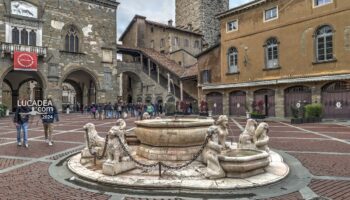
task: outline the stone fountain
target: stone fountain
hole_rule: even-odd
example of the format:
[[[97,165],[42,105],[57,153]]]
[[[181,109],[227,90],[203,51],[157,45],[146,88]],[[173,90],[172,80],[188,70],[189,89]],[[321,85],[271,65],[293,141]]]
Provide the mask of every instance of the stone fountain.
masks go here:
[[[95,182],[133,188],[184,189],[192,189],[209,190],[245,188],[261,186],[276,182],[286,177],[289,172],[289,167],[283,161],[281,156],[268,148],[268,124],[262,122],[258,125],[256,121],[249,119],[245,129],[240,136],[238,143],[227,142],[228,132],[228,117],[222,115],[215,121],[211,119],[160,119],[139,121],[135,122],[136,126],[135,133],[142,145],[129,147],[125,141],[126,125],[123,120],[119,120],[116,126],[112,127],[105,138],[99,137],[92,123],[85,125],[86,147],[81,153],[71,158],[68,163],[68,169],[80,176]]]

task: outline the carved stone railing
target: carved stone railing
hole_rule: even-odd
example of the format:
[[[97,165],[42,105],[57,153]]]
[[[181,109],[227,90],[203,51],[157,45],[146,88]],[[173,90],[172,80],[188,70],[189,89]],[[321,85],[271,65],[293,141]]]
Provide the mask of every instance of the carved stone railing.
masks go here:
[[[2,56],[5,54],[9,54],[13,55],[14,51],[29,52],[37,53],[38,56],[41,56],[46,57],[47,53],[47,47],[31,46],[19,44],[8,43],[0,42],[1,46],[1,48],[0,50],[2,54]]]

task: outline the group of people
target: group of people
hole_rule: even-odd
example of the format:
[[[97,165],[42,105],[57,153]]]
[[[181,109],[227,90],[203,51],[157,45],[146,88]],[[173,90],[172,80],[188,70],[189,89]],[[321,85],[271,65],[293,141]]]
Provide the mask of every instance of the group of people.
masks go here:
[[[143,113],[147,112],[151,117],[155,117],[163,114],[164,110],[163,109],[163,105],[160,103],[127,103],[120,101],[118,103],[112,104],[111,102],[106,104],[93,104],[89,106],[85,105],[83,109],[81,110],[82,114],[86,113],[91,115],[93,119],[101,119],[99,120],[108,119],[118,119],[122,118],[133,117],[142,120],[142,117]]]
[[[17,131],[17,144],[18,146],[22,146],[22,145],[27,148],[29,147],[28,140],[28,132],[29,124],[32,124],[34,119],[34,115],[33,110],[32,108],[26,105],[21,105],[16,108],[16,110],[13,121]],[[58,112],[52,101],[52,97],[48,97],[47,101],[50,101],[49,105],[42,106],[40,110],[45,110],[45,113],[37,113],[40,115],[40,119],[38,119],[37,124],[37,126],[40,120],[42,122],[45,136],[45,142],[50,146],[54,145],[53,144],[52,136],[53,132],[53,124],[56,120],[57,123],[59,120]],[[22,141],[21,132],[23,132],[23,139]]]

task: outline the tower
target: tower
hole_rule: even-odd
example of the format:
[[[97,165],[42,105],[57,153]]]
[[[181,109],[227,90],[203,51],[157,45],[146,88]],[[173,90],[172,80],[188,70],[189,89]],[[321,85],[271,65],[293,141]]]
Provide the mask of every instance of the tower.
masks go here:
[[[220,29],[220,25],[219,21],[216,17],[217,14],[227,11],[229,8],[229,0],[176,0],[176,26],[200,31],[203,34],[205,42],[210,46],[214,45],[215,43],[219,41]]]

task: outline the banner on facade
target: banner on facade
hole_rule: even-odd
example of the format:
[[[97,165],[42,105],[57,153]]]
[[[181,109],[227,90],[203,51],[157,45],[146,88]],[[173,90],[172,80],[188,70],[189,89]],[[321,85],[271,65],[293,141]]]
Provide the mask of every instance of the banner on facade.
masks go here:
[[[32,52],[23,52],[15,51],[14,54],[14,70],[21,71],[37,71],[37,54]]]

